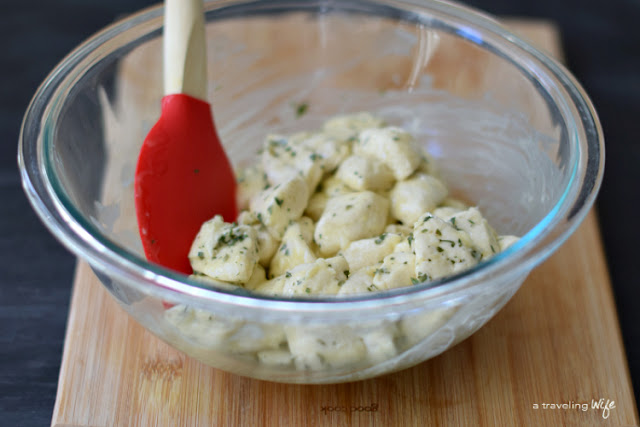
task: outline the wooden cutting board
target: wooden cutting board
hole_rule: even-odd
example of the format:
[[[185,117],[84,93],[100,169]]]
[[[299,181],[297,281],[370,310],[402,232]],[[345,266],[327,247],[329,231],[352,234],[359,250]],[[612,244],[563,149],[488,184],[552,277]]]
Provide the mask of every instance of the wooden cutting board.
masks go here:
[[[595,213],[591,212],[576,233],[546,262],[535,269],[512,300],[483,329],[445,353],[411,369],[370,380],[347,384],[315,386],[277,384],[244,378],[213,369],[169,347],[141,327],[116,304],[84,262],[78,262],[57,395],[52,422],[53,426],[249,426],[268,425],[291,426],[324,425],[452,425],[457,426],[524,425],[539,426],[638,425],[638,419]],[[511,28],[553,55],[560,56],[559,39],[554,25],[542,22],[509,21]]]

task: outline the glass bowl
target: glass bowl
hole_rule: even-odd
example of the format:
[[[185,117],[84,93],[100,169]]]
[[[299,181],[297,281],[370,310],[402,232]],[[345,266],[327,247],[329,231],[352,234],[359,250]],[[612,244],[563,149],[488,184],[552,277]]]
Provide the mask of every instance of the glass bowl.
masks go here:
[[[604,160],[602,132],[595,112],[583,89],[563,67],[486,16],[456,4],[432,0],[262,1],[221,0],[206,4],[210,100],[223,144],[236,168],[252,162],[266,134],[316,128],[329,116],[367,110],[409,130],[439,163],[441,175],[458,196],[478,205],[498,233],[522,236],[520,240],[505,251],[467,271],[440,280],[385,292],[341,298],[280,299],[255,296],[241,289],[198,282],[145,261],[135,223],[132,183],[137,154],[145,135],[160,114],[162,7],[150,8],[104,29],[68,55],[41,85],[25,115],[19,145],[19,160],[25,192],[45,225],[65,246],[90,264],[108,291],[129,314],[162,340],[209,365],[244,376],[287,383],[333,383],[363,379],[406,368],[442,353],[480,328],[513,296],[531,269],[550,255],[576,228],[593,202],[602,178]]]

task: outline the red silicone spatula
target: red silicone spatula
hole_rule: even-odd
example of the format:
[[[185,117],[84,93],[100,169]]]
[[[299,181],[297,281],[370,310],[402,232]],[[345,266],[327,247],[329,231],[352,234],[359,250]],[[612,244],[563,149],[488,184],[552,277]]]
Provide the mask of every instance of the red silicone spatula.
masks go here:
[[[226,221],[234,221],[236,216],[235,183],[234,174],[217,135],[207,97],[206,58],[203,7],[202,0],[165,0],[164,53],[164,96],[162,100],[161,116],[144,141],[139,157],[135,177],[135,201],[138,224],[144,250],[148,260],[180,272],[188,274],[192,272],[188,259],[191,244],[203,222],[220,213]]]

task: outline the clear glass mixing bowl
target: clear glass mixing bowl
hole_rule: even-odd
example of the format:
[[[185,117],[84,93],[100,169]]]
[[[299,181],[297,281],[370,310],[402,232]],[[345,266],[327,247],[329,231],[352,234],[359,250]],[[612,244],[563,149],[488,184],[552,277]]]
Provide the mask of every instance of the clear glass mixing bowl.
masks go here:
[[[463,273],[431,283],[384,292],[340,299],[326,298],[286,300],[261,297],[223,286],[206,285],[144,261],[135,223],[132,184],[137,154],[145,135],[158,116],[161,96],[161,55],[162,7],[151,8],[104,29],[68,55],[41,85],[26,113],[19,144],[19,162],[25,189],[38,215],[65,246],[90,264],[106,288],[129,314],[164,341],[211,366],[246,376],[289,383],[331,383],[367,378],[415,365],[442,352],[480,328],[511,298],[531,269],[551,254],[576,228],[592,204],[602,178],[604,159],[602,134],[595,111],[581,87],[562,66],[518,38],[490,18],[455,4],[433,0],[259,1],[222,0],[206,4],[210,99],[223,143],[235,167],[251,163],[266,134],[314,128],[331,115],[366,110],[384,117],[389,123],[405,126],[440,163],[441,174],[458,195],[478,205],[500,234],[515,234],[523,237],[509,249]]]

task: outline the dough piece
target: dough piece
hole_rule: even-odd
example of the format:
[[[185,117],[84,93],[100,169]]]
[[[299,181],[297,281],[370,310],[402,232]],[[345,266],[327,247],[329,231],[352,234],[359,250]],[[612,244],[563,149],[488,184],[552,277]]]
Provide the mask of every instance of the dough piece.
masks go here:
[[[367,349],[368,359],[375,364],[388,360],[397,355],[398,350],[395,344],[395,338],[398,333],[397,322],[383,321],[379,322],[372,322],[368,325],[359,326],[358,330]]]
[[[325,194],[329,198],[336,197],[338,196],[355,192],[356,191],[345,184],[345,183],[334,175],[330,175],[322,181],[318,187],[321,192]]]
[[[417,168],[421,162],[421,151],[416,146],[412,136],[401,128],[395,127],[387,127],[379,129],[367,129],[362,131],[359,135],[358,139],[354,144],[354,153],[361,156],[374,158],[387,165],[392,171],[397,181],[407,179]]]
[[[389,203],[387,199],[372,192],[366,191],[347,194],[329,199],[326,208],[317,224],[314,236],[319,251],[322,256],[330,256],[344,248],[352,241],[375,236],[381,233],[385,227],[389,208]]]
[[[293,136],[291,140],[296,139],[295,146],[301,145],[314,154],[310,155],[314,161],[319,161],[322,169],[324,173],[332,173],[351,152],[351,148],[350,144],[340,140],[330,135],[322,133],[301,133]]]
[[[456,229],[465,231],[470,237],[473,242],[475,249],[479,250],[482,255],[480,259],[487,259],[498,253],[501,249],[497,234],[482,215],[477,208],[473,207],[464,211],[456,213],[450,217],[446,218]]]
[[[414,224],[420,216],[426,212],[431,212],[444,200],[448,193],[447,189],[441,181],[429,175],[419,173],[404,181],[398,182],[394,187],[390,195],[392,217],[401,221],[404,225]]]
[[[193,243],[189,253],[189,259],[194,272],[206,275],[215,279],[240,284],[248,281],[258,260],[258,249],[256,231],[250,226],[225,223],[221,216],[217,215],[203,224]]]
[[[373,277],[375,269],[375,265],[370,267],[363,268],[355,272],[351,272],[344,284],[342,284],[338,293],[338,296],[344,296],[361,294],[374,291],[373,285]]]
[[[447,308],[438,308],[430,311],[420,312],[414,315],[407,315],[403,317],[399,323],[399,329],[403,335],[402,340],[406,347],[412,347],[421,341],[429,337],[447,322],[458,308],[449,307]]]
[[[395,252],[385,257],[382,263],[375,272],[373,279],[373,284],[377,290],[386,290],[408,286],[419,282],[414,278],[415,272],[415,261],[416,257],[413,253],[401,252]]]
[[[270,233],[265,225],[259,222],[257,217],[252,211],[242,211],[239,215],[237,221],[240,224],[252,226],[256,232],[258,248],[259,263],[264,267],[268,267],[270,263],[271,259],[278,247],[279,241]]]
[[[309,218],[303,217],[300,221],[290,225],[286,230],[279,247],[271,261],[269,269],[269,274],[271,278],[284,274],[288,270],[293,268],[301,264],[311,263],[317,259],[312,248],[313,242],[312,238],[313,228],[313,223]]]
[[[304,146],[291,144],[288,138],[280,135],[268,135],[262,154],[262,166],[267,176],[269,183],[274,186],[290,180],[295,177],[301,177],[307,185],[308,193],[313,192],[322,177],[324,172],[318,155]]]
[[[248,209],[250,201],[253,197],[266,188],[269,184],[263,169],[258,165],[255,165],[242,169],[239,174],[237,180],[237,189],[236,191],[238,208],[240,211]]]
[[[242,325],[226,338],[225,347],[232,353],[236,353],[240,354],[247,353],[254,353],[261,350],[272,350],[279,349],[286,339],[283,328],[277,326],[265,324],[260,324],[253,322],[247,322]]]
[[[285,332],[296,367],[300,370],[317,370],[325,368],[339,368],[359,363],[366,358],[367,349],[362,339],[349,328],[344,326],[328,325],[320,325],[316,326],[297,326],[285,327]]]
[[[325,208],[328,199],[327,195],[321,192],[317,192],[312,195],[306,208],[304,214],[311,218],[314,221],[318,221],[322,214]]]
[[[359,191],[370,190],[374,191],[383,190],[387,190],[392,187],[395,180],[391,170],[383,163],[371,158],[366,158],[358,156],[349,156],[340,166],[335,176],[341,180],[351,188]]]
[[[164,314],[166,320],[179,330],[180,334],[200,346],[207,348],[217,348],[233,333],[245,323],[243,321],[217,316],[207,311],[192,308],[182,305],[177,305],[166,310]]]
[[[266,272],[264,268],[259,264],[257,264],[254,269],[253,273],[247,282],[244,286],[247,290],[252,290],[263,283],[267,280],[266,276]]]
[[[341,286],[347,278],[345,273],[349,271],[347,261],[342,257],[335,257],[328,259],[318,259],[312,263],[299,265],[284,274],[285,280],[282,290],[282,296],[289,297],[297,296],[324,295],[333,295],[337,294]]]
[[[451,223],[427,213],[414,224],[413,241],[413,246],[416,256],[415,278],[421,282],[428,280],[434,280],[469,268],[477,264],[477,259],[473,257],[475,251],[472,240],[466,232],[457,230]]]
[[[285,275],[282,275],[266,281],[254,287],[252,290],[257,293],[269,296],[281,296],[283,292],[284,285],[287,278]]]
[[[301,177],[295,177],[262,192],[252,199],[250,205],[251,209],[256,215],[259,221],[266,226],[273,235],[279,240],[281,239],[287,226],[291,222],[300,218],[306,207],[309,197],[309,192],[305,182]]]
[[[364,267],[376,264],[381,261],[389,254],[393,252],[396,246],[403,240],[403,236],[399,234],[385,232],[376,237],[354,241],[349,244],[341,253],[348,262],[350,270],[354,272],[359,270]]]
[[[504,236],[500,236],[499,235],[498,240],[500,247],[500,251],[504,251],[519,240],[518,236],[506,235]]]

